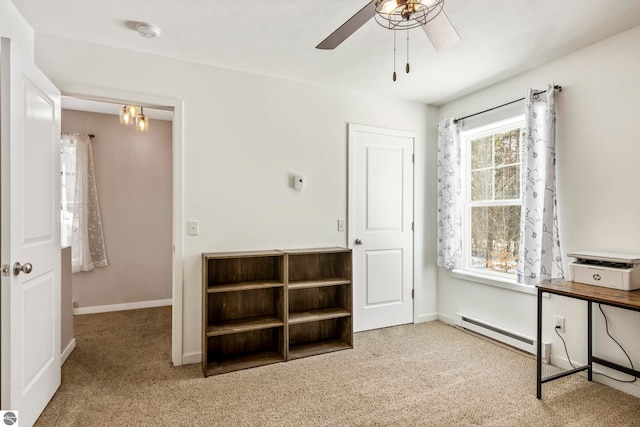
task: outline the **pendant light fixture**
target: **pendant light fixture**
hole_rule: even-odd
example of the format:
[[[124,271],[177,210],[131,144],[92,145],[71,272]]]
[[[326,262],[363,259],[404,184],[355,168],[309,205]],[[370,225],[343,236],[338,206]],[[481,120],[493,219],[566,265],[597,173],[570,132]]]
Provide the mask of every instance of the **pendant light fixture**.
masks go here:
[[[138,131],[147,132],[149,128],[150,123],[148,118],[143,114],[143,107],[134,105],[124,105],[120,110],[120,123],[123,125],[135,125],[135,127]]]
[[[143,109],[144,108],[140,107],[140,112],[136,117],[136,129],[143,132],[148,132],[149,128],[149,121],[143,113]]]
[[[120,123],[124,125],[133,125],[138,111],[138,107],[131,105],[124,105],[120,111]]]

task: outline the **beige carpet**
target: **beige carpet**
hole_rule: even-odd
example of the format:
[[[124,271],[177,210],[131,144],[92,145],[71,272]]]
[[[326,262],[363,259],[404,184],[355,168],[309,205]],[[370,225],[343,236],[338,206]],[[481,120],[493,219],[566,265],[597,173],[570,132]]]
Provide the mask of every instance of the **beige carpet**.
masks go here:
[[[170,308],[156,308],[123,312],[79,316],[74,319],[77,347],[62,368],[62,385],[38,421],[37,426],[409,426],[640,426],[640,400],[605,386],[574,376],[543,385],[543,401],[535,398],[535,359],[437,322],[409,325],[355,334],[354,349],[205,378],[199,364],[174,368],[170,362]]]

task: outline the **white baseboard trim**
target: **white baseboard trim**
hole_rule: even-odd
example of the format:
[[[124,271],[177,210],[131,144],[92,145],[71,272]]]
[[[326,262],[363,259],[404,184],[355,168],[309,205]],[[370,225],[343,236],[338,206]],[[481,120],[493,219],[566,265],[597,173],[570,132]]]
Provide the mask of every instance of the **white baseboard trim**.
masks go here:
[[[438,314],[437,318],[444,323],[455,326],[460,326],[460,319],[458,318],[450,317],[446,315],[442,314]]]
[[[438,320],[439,317],[437,313],[430,313],[428,314],[423,314],[419,315],[414,319],[414,323],[423,323]]]
[[[615,378],[619,378],[625,380],[630,378],[623,373],[608,369],[597,364],[595,364],[593,371],[593,381],[606,385],[610,387],[631,395],[640,398],[640,385],[637,383],[626,383],[613,380],[602,375],[598,375],[597,372],[604,373]],[[568,370],[573,368],[565,357],[561,356],[554,356],[552,352],[551,357],[551,364],[564,370]],[[586,381],[587,371],[577,373],[577,375],[583,376]],[[580,362],[572,361],[575,366],[587,364]],[[553,384],[552,382],[547,384]]]
[[[164,299],[166,300],[145,301],[130,303],[85,307],[73,308],[73,315],[79,315],[101,313],[119,311],[139,309],[166,306],[172,306],[172,299]]]
[[[625,383],[613,380],[609,378],[605,377],[601,375],[597,375],[598,370],[595,368],[593,375],[593,380],[600,383],[604,384],[610,387],[639,398],[640,398],[640,387],[635,383]],[[609,373],[607,374],[615,378],[617,376],[623,379],[629,378],[626,375],[615,372],[614,374]]]
[[[202,359],[202,353],[200,352],[195,352],[197,353],[193,353],[183,354],[182,359],[183,366],[184,365],[200,363],[201,363]]]
[[[76,347],[76,341],[74,337],[69,343],[65,349],[63,351],[61,355],[61,363],[59,364],[63,365],[72,352]]]

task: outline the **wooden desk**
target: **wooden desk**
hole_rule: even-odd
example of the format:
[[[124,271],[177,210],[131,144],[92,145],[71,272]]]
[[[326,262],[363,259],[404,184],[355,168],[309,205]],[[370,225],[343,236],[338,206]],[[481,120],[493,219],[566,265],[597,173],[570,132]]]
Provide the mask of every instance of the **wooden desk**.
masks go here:
[[[632,291],[626,291],[565,281],[537,285],[537,371],[537,398],[541,400],[541,391],[543,383],[587,370],[588,381],[592,381],[593,367],[594,363],[640,378],[640,372],[611,362],[593,355],[592,340],[592,302],[635,311],[640,311],[640,290]],[[545,292],[551,294],[559,295],[580,300],[587,302],[587,364],[582,366],[547,377],[542,379],[542,299]]]

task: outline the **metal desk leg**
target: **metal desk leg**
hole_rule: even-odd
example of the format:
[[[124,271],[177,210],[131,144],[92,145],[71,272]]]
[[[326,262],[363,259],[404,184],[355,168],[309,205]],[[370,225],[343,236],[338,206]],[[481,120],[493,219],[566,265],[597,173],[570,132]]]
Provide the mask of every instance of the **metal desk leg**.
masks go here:
[[[537,399],[541,399],[542,383],[542,368],[541,364],[542,356],[542,291],[538,288],[537,305],[537,355],[536,359],[537,377]],[[590,352],[591,348],[589,348],[589,357],[592,357]],[[591,371],[589,371],[589,375],[591,375]],[[591,312],[589,310],[589,317]]]
[[[592,381],[592,368],[593,364],[592,357],[593,359],[592,344],[592,301],[587,301],[588,306],[587,310],[588,324],[588,338],[587,344],[588,360],[587,362],[588,366],[588,381]]]

